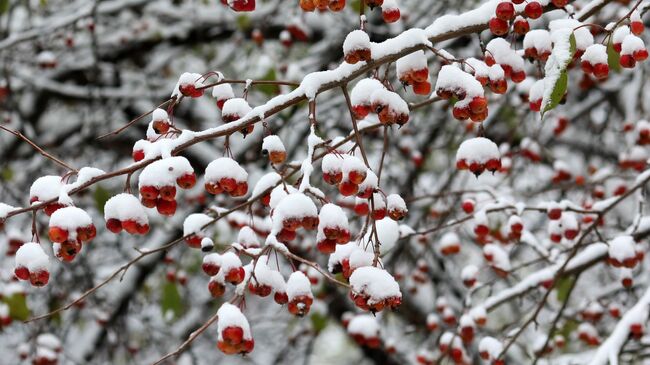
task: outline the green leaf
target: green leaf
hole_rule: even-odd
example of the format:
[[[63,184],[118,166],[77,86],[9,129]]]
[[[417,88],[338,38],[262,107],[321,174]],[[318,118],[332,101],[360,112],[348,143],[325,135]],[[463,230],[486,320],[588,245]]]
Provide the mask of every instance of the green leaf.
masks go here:
[[[571,61],[572,59],[575,54],[577,47],[575,35],[576,34],[572,33],[569,38],[569,42],[570,48],[569,48],[571,56],[571,57],[567,63],[567,68]]]
[[[569,292],[573,284],[574,278],[572,277],[566,277],[559,279],[556,286],[557,297],[558,301],[563,302],[567,300],[568,298]]]
[[[11,181],[13,178],[14,174],[12,169],[8,167],[5,167],[0,173],[0,179],[4,181]]]
[[[3,301],[9,306],[11,318],[17,320],[24,321],[28,319],[30,315],[29,309],[27,306],[26,297],[24,294],[16,293],[10,296],[4,297]]]
[[[542,116],[548,111],[553,109],[559,104],[563,97],[566,92],[568,84],[568,75],[566,69],[561,72],[560,76],[554,86],[551,95],[551,99],[549,103],[545,107],[542,112]]]
[[[9,6],[10,4],[9,0],[0,0],[0,15],[5,13],[9,10]]]
[[[620,72],[622,68],[621,69],[620,62],[620,57],[619,53],[615,51],[613,47],[613,43],[611,37],[610,38],[607,47],[608,63],[609,69],[616,72]]]
[[[350,4],[351,9],[356,13],[357,13],[360,11],[361,3],[362,0],[353,0]]]
[[[95,202],[96,206],[100,213],[104,214],[104,208],[105,204],[111,197],[111,192],[107,190],[100,186],[97,186],[96,190],[95,190],[93,195]]]
[[[317,333],[321,331],[327,326],[328,322],[328,318],[320,313],[314,312],[310,317],[311,322],[314,330]]]
[[[571,63],[575,54],[577,45],[574,33],[571,33],[569,37],[569,52],[570,56],[566,59],[563,65],[560,65],[559,69],[560,75],[556,81],[551,94],[551,98],[543,108],[541,112],[542,118],[545,113],[555,108],[560,103],[566,92],[568,84],[568,77],[567,68]],[[552,53],[551,57],[553,57]]]
[[[567,340],[571,338],[571,334],[578,328],[579,324],[576,320],[568,319],[562,327],[556,330],[556,333],[558,333],[562,335]]]
[[[245,15],[242,15],[237,18],[237,24],[239,29],[241,30],[245,30],[251,27],[251,18]]]
[[[172,282],[166,282],[163,286],[163,291],[161,299],[161,310],[165,318],[168,318],[168,312],[172,311],[174,315],[174,318],[179,318],[183,311],[183,304],[182,299],[179,292],[176,284]]]
[[[274,96],[278,94],[280,90],[278,85],[263,84],[261,85],[256,85],[256,89],[260,91],[269,96]],[[271,68],[264,76],[263,79],[266,80],[276,80],[276,75],[275,70]]]

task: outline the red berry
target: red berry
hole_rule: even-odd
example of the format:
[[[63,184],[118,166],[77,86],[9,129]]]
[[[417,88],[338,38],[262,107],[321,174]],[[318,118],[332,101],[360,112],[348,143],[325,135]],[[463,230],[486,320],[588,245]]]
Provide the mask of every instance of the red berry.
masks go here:
[[[193,173],[189,173],[183,175],[176,180],[176,184],[183,189],[189,189],[195,186],[196,182],[196,175]]]
[[[498,36],[502,36],[507,34],[508,30],[508,22],[509,21],[498,18],[495,17],[490,19],[489,23],[488,23],[490,31],[494,34]]]
[[[49,237],[52,242],[61,243],[67,240],[68,238],[68,231],[65,229],[58,227],[50,227],[48,233]]]
[[[515,21],[513,25],[513,30],[516,34],[523,35],[527,33],[530,29],[530,25],[529,25],[528,21],[520,17],[516,20]]]
[[[40,287],[44,286],[48,283],[50,274],[47,270],[40,269],[42,270],[38,270],[35,272],[30,272],[29,278],[30,282],[33,286]]]
[[[29,270],[25,267],[23,266],[19,266],[15,268],[14,273],[14,274],[18,279],[23,280],[28,280],[30,275]]]
[[[120,233],[122,229],[122,226],[120,220],[113,218],[111,218],[106,221],[106,228],[113,233]]]
[[[513,4],[509,1],[503,1],[497,5],[495,13],[496,17],[502,20],[508,21],[514,18],[515,14],[515,9]]]
[[[159,196],[159,191],[156,187],[152,186],[144,186],[140,188],[140,194],[142,198],[152,200],[150,199],[155,199]]]
[[[525,7],[524,12],[526,16],[532,19],[537,19],[542,16],[543,10],[543,9],[540,3],[536,1],[530,1]]]
[[[636,64],[636,62],[632,55],[627,54],[625,55],[621,55],[620,59],[620,63],[622,67],[627,68],[633,68]]]
[[[642,34],[644,30],[644,26],[643,22],[639,21],[632,21],[630,24],[630,29],[633,34],[638,35]]]
[[[472,214],[474,211],[475,204],[474,201],[470,200],[466,200],[462,202],[462,207],[463,211],[467,214]]]
[[[175,213],[177,206],[177,204],[175,200],[170,200],[172,201],[167,200],[159,199],[156,202],[156,207],[158,212],[162,215],[169,216],[173,216]]]
[[[341,194],[345,196],[350,196],[355,195],[358,191],[358,185],[357,185],[350,181],[345,181],[340,183],[338,187]]]
[[[382,11],[382,15],[383,19],[386,23],[391,23],[395,22],[399,20],[401,15],[399,9],[397,8],[394,8],[390,9],[385,9]]]
[[[143,150],[136,150],[132,152],[132,157],[135,162],[138,162],[144,159],[145,155]]]
[[[608,65],[604,63],[600,63],[593,66],[593,73],[596,78],[601,79],[608,77],[609,69]]]
[[[633,52],[633,57],[635,61],[640,62],[641,62],[647,59],[648,57],[648,51],[645,49],[641,49]]]

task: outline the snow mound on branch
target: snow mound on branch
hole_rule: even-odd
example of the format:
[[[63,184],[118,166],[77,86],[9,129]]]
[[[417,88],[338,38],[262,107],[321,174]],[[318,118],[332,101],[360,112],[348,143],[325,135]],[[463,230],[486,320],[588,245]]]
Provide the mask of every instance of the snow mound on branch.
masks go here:
[[[34,181],[30,188],[30,199],[37,198],[37,201],[40,202],[48,201],[59,197],[63,184],[60,176],[48,175],[40,177]]]
[[[7,204],[3,203],[0,202],[0,220],[1,220],[5,219],[8,215],[10,213],[15,210],[19,209],[19,208],[11,206]]]
[[[231,98],[226,101],[223,106],[222,111],[222,116],[227,117],[229,116],[234,118],[239,119],[243,117],[249,113],[252,109],[246,100],[242,98]]]
[[[185,219],[183,223],[183,235],[186,236],[193,234],[201,233],[203,227],[213,222],[213,218],[205,214],[199,213],[195,213],[188,215]]]
[[[254,187],[252,193],[252,197],[256,197],[260,195],[264,192],[276,186],[281,180],[281,176],[275,172],[270,172],[261,177],[257,182]]]

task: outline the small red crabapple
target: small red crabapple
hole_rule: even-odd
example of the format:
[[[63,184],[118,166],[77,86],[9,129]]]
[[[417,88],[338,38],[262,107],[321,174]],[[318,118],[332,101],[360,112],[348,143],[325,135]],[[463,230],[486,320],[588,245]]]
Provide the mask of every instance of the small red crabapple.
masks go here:
[[[500,36],[506,35],[508,32],[509,25],[507,20],[500,19],[500,18],[495,17],[490,19],[489,23],[488,23],[490,31],[495,35]]]
[[[135,162],[138,162],[144,159],[145,155],[143,150],[134,150],[132,154],[132,157]]]
[[[464,201],[463,199],[462,206],[461,204],[463,211],[467,214],[472,214],[474,211],[476,202],[472,199],[465,199]]]
[[[638,35],[642,34],[644,31],[644,25],[642,21],[636,20],[638,21],[632,21],[630,24],[630,30],[633,34]]]
[[[530,26],[527,20],[522,17],[517,17],[514,22],[513,25],[513,30],[516,34],[523,35],[527,33],[530,29]]]
[[[539,2],[535,1],[529,1],[525,7],[524,12],[526,16],[532,19],[537,19],[542,16],[543,10],[542,6]]]
[[[156,202],[156,207],[158,212],[162,215],[169,216],[173,216],[175,213],[177,206],[177,204],[175,200],[170,200],[172,201],[162,199],[158,199]]]
[[[506,0],[501,2],[497,5],[495,12],[496,17],[501,20],[508,21],[514,18],[515,14],[515,10],[514,6],[510,1]]]

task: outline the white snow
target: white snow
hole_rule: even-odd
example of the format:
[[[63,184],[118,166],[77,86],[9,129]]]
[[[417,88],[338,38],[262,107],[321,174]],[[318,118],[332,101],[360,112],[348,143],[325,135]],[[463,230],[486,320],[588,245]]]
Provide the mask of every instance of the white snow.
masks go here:
[[[70,206],[61,208],[55,211],[50,218],[49,223],[49,228],[58,227],[67,230],[69,235],[69,238],[73,240],[76,238],[76,229],[80,227],[86,227],[92,224],[92,220],[89,214],[83,210],[77,207]]]
[[[252,197],[257,197],[269,189],[276,186],[281,180],[281,176],[275,172],[270,172],[261,177],[257,182],[254,187],[252,191]]]
[[[645,49],[645,45],[642,39],[632,34],[628,34],[623,40],[621,48],[621,54],[623,55],[628,54],[632,54],[636,51]]]
[[[608,62],[607,47],[601,44],[593,44],[587,48],[581,58],[582,61],[588,61],[591,65],[602,64],[607,64]]]
[[[245,116],[252,111],[252,109],[246,100],[242,98],[231,98],[226,101],[223,106],[222,111],[222,117],[225,119],[231,119],[231,121],[237,120]]]
[[[294,271],[289,277],[286,283],[286,292],[290,301],[300,296],[313,297],[311,290],[311,284],[308,277],[301,271]]]
[[[214,86],[212,90],[212,97],[216,99],[217,101],[221,101],[231,99],[235,97],[231,84],[224,83]]]
[[[145,167],[142,171],[139,177],[139,188],[146,186],[152,186],[158,188],[166,186],[176,186],[176,179],[186,174],[190,174],[194,172],[192,167],[186,158],[179,156],[174,156],[155,161]]]
[[[500,159],[500,153],[497,145],[492,141],[483,137],[477,137],[466,140],[460,145],[456,154],[456,161],[463,160],[467,161],[468,163],[472,162],[485,163],[492,159]]]
[[[398,77],[400,77],[410,72],[417,71],[428,68],[427,61],[424,51],[420,50],[412,53],[397,60],[396,63],[396,69]]]
[[[38,198],[38,202],[43,202],[58,198],[60,194],[63,184],[60,176],[49,175],[40,177],[34,181],[30,188],[30,199]]]
[[[228,157],[222,157],[216,159],[208,164],[205,171],[205,181],[218,182],[223,178],[231,178],[238,182],[246,182],[248,178],[248,174],[245,169],[240,166],[238,162]]]
[[[371,45],[369,37],[367,33],[361,30],[354,30],[347,35],[344,41],[343,46],[343,51],[346,55],[351,52],[359,50],[371,49]]]
[[[15,263],[16,267],[26,267],[31,273],[42,269],[47,270],[49,269],[49,260],[47,255],[39,243],[29,242],[22,245],[17,251],[15,257]]]
[[[369,304],[375,303],[393,297],[401,297],[401,293],[399,285],[391,275],[386,270],[371,266],[364,266],[356,269],[351,275],[349,280],[352,290],[358,293],[364,294],[370,297],[368,301]]]
[[[322,206],[319,215],[319,223],[318,230],[321,231],[325,228],[339,228],[345,230],[349,229],[347,216],[340,206],[333,204],[329,203]]]
[[[138,198],[130,194],[124,193],[120,193],[110,198],[106,203],[104,207],[104,217],[107,222],[110,219],[116,219],[122,221],[132,220],[139,224],[148,224],[148,217],[144,208],[141,204]]]
[[[375,79],[367,78],[359,81],[354,87],[350,93],[351,104],[354,106],[361,105],[367,105],[371,104],[371,96],[376,90],[385,89],[385,87],[379,80]]]
[[[271,135],[267,136],[263,139],[262,148],[263,151],[274,152],[285,152],[285,147],[281,139],[276,135]]]
[[[218,318],[217,324],[218,330],[218,339],[223,340],[222,334],[225,329],[229,327],[238,327],[242,329],[244,334],[243,339],[248,340],[252,339],[252,337],[249,322],[239,308],[229,303],[223,303],[217,312]]]
[[[274,209],[273,216],[274,226],[276,222],[281,225],[283,220],[293,218],[301,219],[307,217],[317,217],[318,215],[317,207],[311,199],[302,193],[293,193],[284,197]]]
[[[186,217],[183,223],[183,235],[186,236],[194,234],[200,234],[200,236],[204,236],[204,234],[201,234],[203,227],[213,222],[213,218],[205,214],[201,213],[192,213]]]
[[[609,242],[609,248],[608,253],[609,257],[616,259],[618,262],[623,263],[625,260],[633,258],[637,255],[635,249],[636,244],[633,237],[628,235],[621,235],[623,236],[618,236]]]
[[[358,315],[355,315],[350,321],[347,328],[348,333],[352,335],[361,335],[365,338],[374,338],[379,337],[380,333],[380,327],[376,317],[368,314],[362,314]]]

